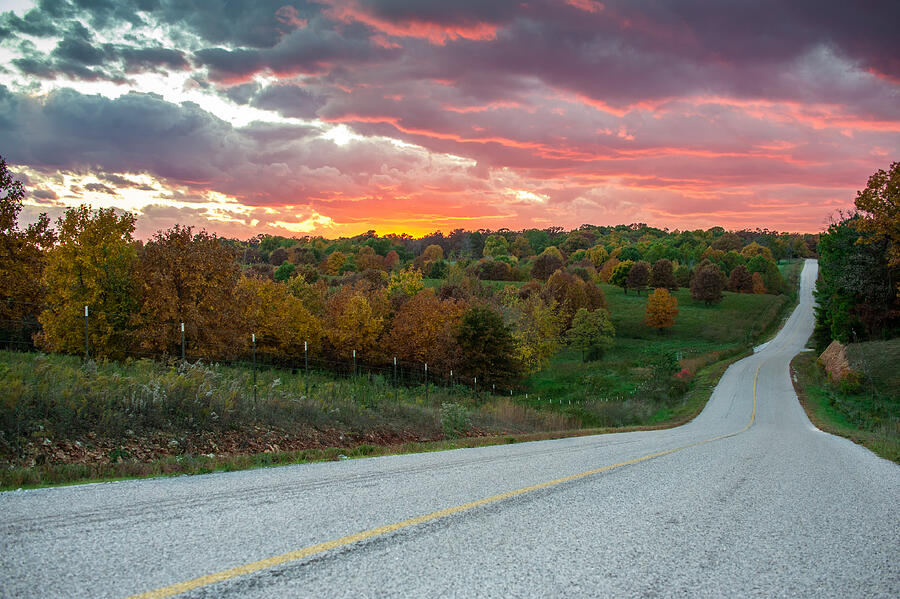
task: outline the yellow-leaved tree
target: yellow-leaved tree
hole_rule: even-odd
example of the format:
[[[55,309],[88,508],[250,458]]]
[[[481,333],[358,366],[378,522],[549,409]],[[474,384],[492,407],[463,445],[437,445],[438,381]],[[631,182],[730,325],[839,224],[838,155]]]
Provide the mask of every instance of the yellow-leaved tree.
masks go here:
[[[344,285],[338,292],[328,298],[323,319],[324,331],[332,357],[341,361],[349,359],[353,351],[367,358],[375,353],[378,341],[384,329],[387,312],[387,304],[386,295],[383,289],[372,290],[368,293],[359,285]]]
[[[89,308],[88,329],[92,356],[120,358],[131,348],[133,321],[138,309],[133,275],[137,249],[132,237],[136,218],[130,213],[119,214],[113,209],[91,210],[87,205],[67,209],[57,224],[58,243],[48,253],[44,277],[47,307],[39,316],[44,331],[37,337],[40,345],[49,351],[78,354],[84,351],[85,343],[84,309]]]
[[[304,356],[304,341],[308,344],[309,355],[315,355],[319,353],[321,345],[321,323],[304,305],[302,300],[292,294],[288,286],[271,280],[249,277],[241,278],[236,288],[234,302],[243,307],[242,320],[243,331],[242,342],[245,348],[251,337],[255,333],[258,354],[275,358],[298,360]]]
[[[649,326],[657,329],[658,333],[662,333],[663,329],[673,326],[675,321],[675,317],[679,310],[677,306],[677,298],[671,295],[667,289],[663,288],[658,288],[649,295],[645,315],[645,323]]]

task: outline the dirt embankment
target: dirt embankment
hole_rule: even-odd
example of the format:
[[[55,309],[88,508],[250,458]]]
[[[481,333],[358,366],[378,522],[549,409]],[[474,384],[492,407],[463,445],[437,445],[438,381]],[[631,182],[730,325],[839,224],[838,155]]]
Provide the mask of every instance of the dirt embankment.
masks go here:
[[[131,434],[118,439],[100,438],[91,432],[78,439],[55,440],[40,436],[29,442],[20,455],[15,457],[6,456],[1,460],[11,465],[30,467],[45,464],[98,464],[121,461],[148,462],[167,457],[188,454],[220,457],[326,448],[353,448],[361,444],[382,445],[399,445],[404,443],[431,440],[413,432],[376,431],[363,434],[343,432],[336,429],[314,429],[291,432],[260,427],[253,427],[246,430],[218,432],[190,433],[179,435],[161,433],[149,434]]]

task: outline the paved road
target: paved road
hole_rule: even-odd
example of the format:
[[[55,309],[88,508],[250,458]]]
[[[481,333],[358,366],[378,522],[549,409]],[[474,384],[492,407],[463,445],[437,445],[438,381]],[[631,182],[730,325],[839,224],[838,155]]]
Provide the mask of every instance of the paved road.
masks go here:
[[[804,345],[812,329],[811,292],[817,265],[810,260],[803,269],[801,303],[775,341],[728,369],[706,409],[692,423],[676,429],[601,436],[190,477],[100,484],[0,494],[0,595],[43,597],[120,597],[164,588],[156,597],[178,590],[166,587],[249,564],[244,570],[196,581],[184,596],[232,597],[509,596],[900,596],[900,468],[845,440],[822,433],[810,424],[791,390],[787,363]],[[599,469],[603,471],[497,499],[498,495]],[[368,530],[366,540],[339,539]],[[448,516],[434,512],[464,506]],[[483,505],[463,505],[487,498]],[[408,520],[431,514],[422,522]]]

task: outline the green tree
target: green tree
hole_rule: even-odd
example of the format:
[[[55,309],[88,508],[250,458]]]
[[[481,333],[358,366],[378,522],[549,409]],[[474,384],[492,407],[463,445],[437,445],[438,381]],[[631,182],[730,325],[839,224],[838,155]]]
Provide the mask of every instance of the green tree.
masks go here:
[[[460,369],[466,377],[477,377],[479,384],[498,383],[511,383],[521,374],[522,366],[515,357],[515,344],[511,331],[504,323],[501,315],[487,306],[473,306],[464,313],[456,335],[456,340],[460,350]]]
[[[503,236],[498,234],[494,234],[487,237],[483,251],[483,256],[496,257],[504,256],[508,255],[509,249],[509,245],[507,239]]]
[[[131,347],[132,324],[138,311],[135,293],[134,268],[137,251],[132,237],[136,217],[129,213],[117,214],[113,208],[94,211],[85,205],[67,210],[57,223],[59,241],[48,254],[44,277],[48,307],[39,317],[43,330],[39,343],[50,351],[77,354],[84,351],[84,308],[89,305],[89,332],[91,349],[93,356],[122,358]]]
[[[289,262],[283,262],[275,269],[273,277],[275,281],[281,282],[285,282],[294,276],[296,270],[296,266]]]
[[[572,327],[567,334],[569,342],[573,348],[581,351],[583,361],[599,359],[614,343],[615,330],[608,311],[603,308],[591,311],[582,308],[577,311],[574,317]]]
[[[784,281],[776,264],[761,254],[758,254],[749,259],[747,266],[747,270],[752,273],[760,273],[762,277],[764,285],[769,293],[777,294],[782,292],[784,288]]]
[[[627,280],[632,267],[634,266],[634,262],[627,260],[617,263],[609,278],[609,284],[621,287],[627,295]]]

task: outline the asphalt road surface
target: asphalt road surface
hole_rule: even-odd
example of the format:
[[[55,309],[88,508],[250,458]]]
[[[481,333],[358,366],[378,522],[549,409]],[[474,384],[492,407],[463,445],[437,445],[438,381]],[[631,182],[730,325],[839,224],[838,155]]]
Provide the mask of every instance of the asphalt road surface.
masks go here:
[[[900,468],[843,439],[821,433],[810,424],[792,391],[787,364],[809,339],[813,322],[811,290],[818,266],[809,260],[803,271],[800,305],[772,343],[728,369],[703,413],[688,425],[664,431],[627,433],[424,454],[365,459],[189,477],[98,484],[0,494],[0,595],[7,597],[122,597],[131,595],[204,597],[547,596],[731,596],[900,597]]]

